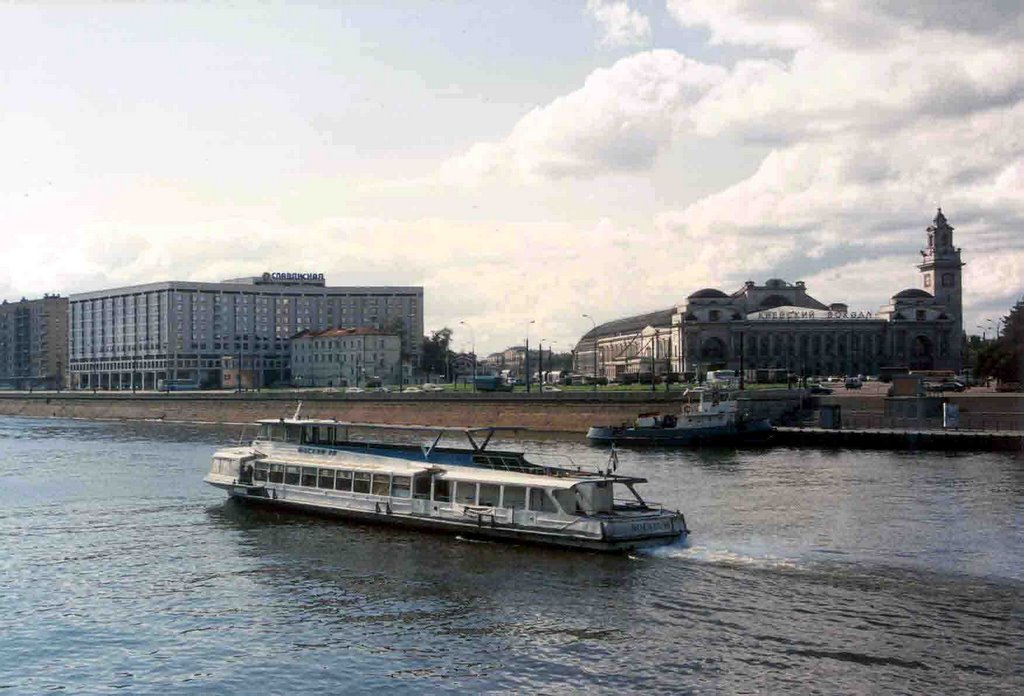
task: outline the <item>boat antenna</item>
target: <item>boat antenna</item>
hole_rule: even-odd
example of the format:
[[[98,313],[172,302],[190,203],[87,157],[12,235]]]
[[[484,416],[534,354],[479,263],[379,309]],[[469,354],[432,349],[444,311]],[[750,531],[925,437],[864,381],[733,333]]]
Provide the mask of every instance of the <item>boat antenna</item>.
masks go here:
[[[300,419],[300,415],[302,406],[302,401],[298,401],[297,407],[293,416],[293,419],[296,420]]]

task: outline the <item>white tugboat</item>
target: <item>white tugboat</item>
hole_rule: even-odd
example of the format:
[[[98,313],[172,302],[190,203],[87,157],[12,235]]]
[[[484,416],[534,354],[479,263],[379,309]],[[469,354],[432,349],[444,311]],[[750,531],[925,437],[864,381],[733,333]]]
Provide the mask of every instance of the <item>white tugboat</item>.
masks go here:
[[[214,454],[210,472],[203,480],[240,500],[326,513],[359,520],[389,523],[474,537],[529,542],[600,551],[620,551],[675,542],[689,533],[682,513],[644,502],[635,487],[646,479],[616,474],[614,452],[606,472],[551,467],[529,462],[522,453],[486,449],[494,434],[509,428],[457,428],[374,425],[299,418],[261,420],[252,445],[219,450]],[[428,446],[356,441],[350,438],[350,429],[404,430],[430,434],[434,442]],[[466,437],[469,448],[439,447],[445,434]]]
[[[753,418],[739,409],[738,402],[726,392],[713,387],[687,390],[684,394],[685,400],[678,414],[641,414],[632,424],[593,426],[588,429],[587,437],[590,444],[624,444],[682,446],[707,443],[726,443],[765,438],[771,434],[772,426],[767,418]]]

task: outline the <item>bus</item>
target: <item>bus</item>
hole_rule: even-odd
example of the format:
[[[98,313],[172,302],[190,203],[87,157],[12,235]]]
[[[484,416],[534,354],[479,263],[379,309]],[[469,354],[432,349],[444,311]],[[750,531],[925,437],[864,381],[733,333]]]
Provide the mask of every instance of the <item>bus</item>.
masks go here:
[[[479,391],[512,391],[514,386],[510,385],[502,375],[478,375],[473,378],[475,387]]]

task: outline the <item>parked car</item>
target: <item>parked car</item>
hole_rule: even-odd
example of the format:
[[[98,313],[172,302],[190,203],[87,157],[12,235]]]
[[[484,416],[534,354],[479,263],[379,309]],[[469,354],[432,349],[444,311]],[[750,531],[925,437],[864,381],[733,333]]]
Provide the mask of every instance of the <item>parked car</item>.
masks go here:
[[[847,377],[844,382],[844,387],[849,390],[850,389],[859,389],[862,387],[862,383],[860,379],[856,377]]]
[[[937,385],[936,391],[944,392],[946,391],[963,392],[966,388],[964,384],[955,380],[948,380],[942,382]]]
[[[817,384],[812,384],[808,385],[809,392],[813,395],[826,395],[834,393],[832,389],[823,385],[819,383]]]

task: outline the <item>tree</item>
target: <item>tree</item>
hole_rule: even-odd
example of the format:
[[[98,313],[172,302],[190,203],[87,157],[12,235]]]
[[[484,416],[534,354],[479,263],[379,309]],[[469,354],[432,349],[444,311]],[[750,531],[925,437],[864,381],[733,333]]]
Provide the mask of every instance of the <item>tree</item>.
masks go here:
[[[422,347],[422,369],[428,372],[447,373],[447,367],[453,354],[449,348],[454,332],[448,327],[432,332],[431,337],[424,337]]]
[[[1003,382],[1021,382],[1024,377],[1024,297],[1014,306],[1003,320],[1004,324],[1002,334],[994,340],[987,342],[978,354],[978,371],[980,375],[994,377]]]

